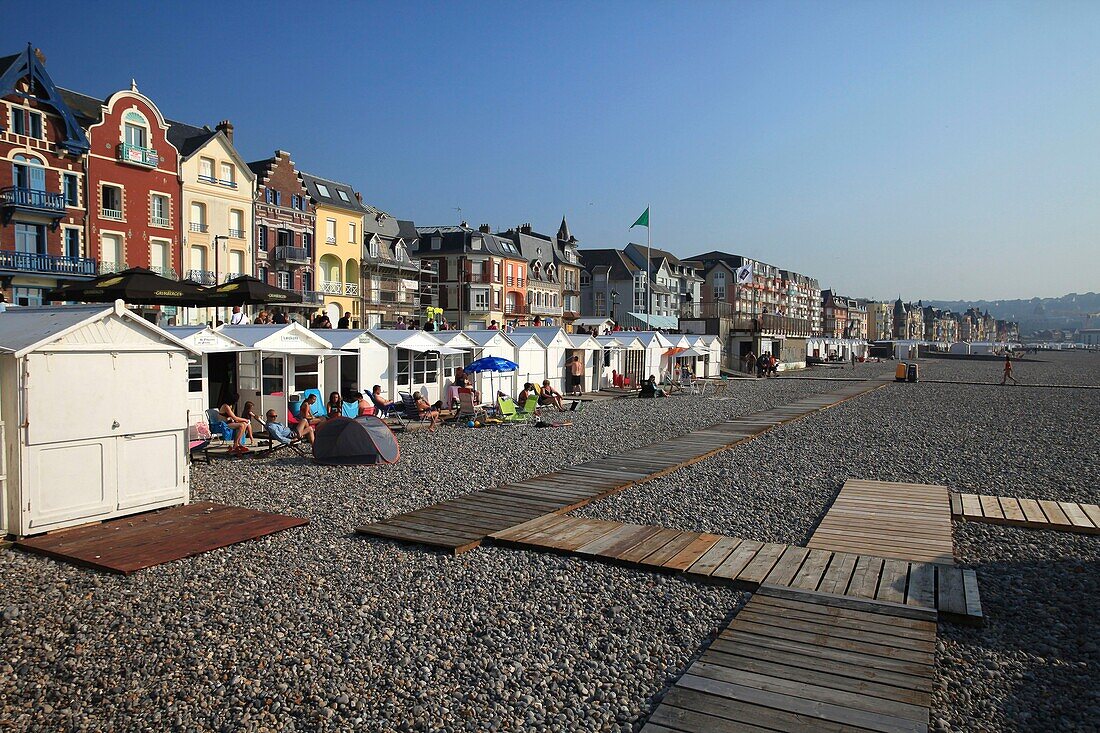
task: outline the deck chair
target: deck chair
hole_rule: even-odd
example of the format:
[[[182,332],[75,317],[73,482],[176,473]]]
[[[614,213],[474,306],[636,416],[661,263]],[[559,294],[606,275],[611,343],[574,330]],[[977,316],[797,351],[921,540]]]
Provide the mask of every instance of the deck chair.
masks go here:
[[[455,425],[459,424],[463,421],[475,420],[479,418],[483,420],[487,418],[487,414],[484,409],[474,403],[473,392],[470,388],[460,388],[458,391],[458,400],[459,406],[455,415],[452,419]]]
[[[192,462],[202,460],[206,463],[210,463],[209,449],[214,439],[210,431],[209,425],[204,421],[200,421],[190,426],[188,435],[189,439],[189,456]]]
[[[398,392],[402,402],[401,417],[405,428],[407,429],[409,423],[415,422],[422,424],[431,422],[431,418],[423,415],[414,398],[410,393],[402,392]]]
[[[255,455],[260,456],[267,456],[280,450],[285,448],[289,448],[295,452],[301,457],[305,458],[310,457],[303,447],[304,440],[296,434],[288,439],[281,438],[270,431],[265,424],[264,435],[269,442],[269,446]]]

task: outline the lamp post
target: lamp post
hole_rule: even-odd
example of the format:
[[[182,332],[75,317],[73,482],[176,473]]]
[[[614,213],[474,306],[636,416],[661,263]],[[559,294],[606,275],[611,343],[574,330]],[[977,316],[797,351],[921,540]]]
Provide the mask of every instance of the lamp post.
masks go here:
[[[617,291],[613,290],[610,293],[609,306],[609,310],[608,317],[614,321],[615,306],[617,303],[618,295]]]
[[[228,237],[223,235],[216,235],[213,237],[214,253],[214,281],[213,286],[216,287],[219,283],[219,278],[220,252],[222,244],[222,240],[228,240]],[[219,318],[218,307],[214,308],[214,323],[217,324]]]

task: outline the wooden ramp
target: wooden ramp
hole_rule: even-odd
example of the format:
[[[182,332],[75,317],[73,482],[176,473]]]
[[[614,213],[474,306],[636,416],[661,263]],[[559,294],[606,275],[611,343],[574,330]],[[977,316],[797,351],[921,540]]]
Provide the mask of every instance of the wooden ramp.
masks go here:
[[[945,486],[848,479],[807,544],[812,548],[922,562],[954,564],[949,491]]]
[[[641,733],[723,733],[729,731],[877,731],[893,733],[927,733],[929,723],[936,637],[936,613],[922,609],[762,586],[703,654],[683,674],[650,717]]]
[[[253,539],[285,529],[309,524],[307,519],[262,512],[240,507],[200,502],[23,539],[15,543],[20,549],[92,568],[125,574]]]
[[[949,496],[953,516],[966,520],[1032,528],[1090,534],[1100,534],[1100,506],[1093,504],[1015,498],[986,495],[964,494],[953,492]]]
[[[882,386],[881,380],[848,384],[827,394],[815,395],[781,406],[737,418],[683,435],[619,454],[603,457],[555,472],[477,492],[356,528],[360,534],[416,543],[460,553],[478,546],[486,536],[544,515],[565,512],[636,484],[654,479],[749,440],[775,427],[837,404]]]
[[[951,565],[921,562],[773,543],[766,543],[715,534],[680,531],[661,527],[551,514],[491,535],[495,543],[531,550],[555,551],[642,568],[685,573],[692,578],[712,582],[727,583],[751,591],[764,584],[939,610],[944,619],[965,623],[981,623],[982,613],[975,572]]]

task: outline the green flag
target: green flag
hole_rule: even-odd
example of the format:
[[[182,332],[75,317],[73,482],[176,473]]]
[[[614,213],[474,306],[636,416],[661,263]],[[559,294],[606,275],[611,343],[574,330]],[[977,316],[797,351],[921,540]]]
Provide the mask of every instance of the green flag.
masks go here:
[[[649,209],[648,207],[643,213],[630,228],[634,228],[636,226],[640,226],[649,227]]]

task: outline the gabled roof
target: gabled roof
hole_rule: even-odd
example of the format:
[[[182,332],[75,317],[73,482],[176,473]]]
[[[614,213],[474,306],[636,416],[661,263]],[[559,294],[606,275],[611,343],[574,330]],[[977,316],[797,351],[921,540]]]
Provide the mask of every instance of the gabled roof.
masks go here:
[[[536,333],[532,331],[513,331],[508,334],[508,338],[514,343],[517,349],[523,348],[529,343],[533,342],[541,348],[546,348],[546,342]]]
[[[418,239],[418,234],[414,222],[409,220],[397,220],[398,228],[398,234],[407,244],[411,244],[413,241]]]
[[[641,269],[627,257],[623,251],[617,249],[607,248],[605,249],[586,249],[580,251],[584,264],[584,268],[589,271],[593,271],[597,269],[607,268],[609,272],[609,279],[613,280],[632,279],[634,274]]]
[[[219,332],[247,346],[261,349],[291,353],[297,350],[330,349],[333,345],[315,332],[297,323],[277,325],[226,325],[219,328]]]
[[[330,180],[302,172],[301,177],[309,195],[315,204],[321,204],[343,209],[360,214],[372,211],[360,203],[353,188],[348,184]],[[318,187],[319,183],[329,192],[326,197]],[[340,195],[340,191],[347,197],[346,202]]]
[[[542,343],[548,346],[556,339],[561,345],[568,345],[568,335],[562,328],[555,326],[549,327],[526,327],[513,329],[511,332],[513,338],[520,335],[527,334],[532,334],[537,335]]]
[[[246,350],[247,348],[240,342],[228,336],[205,325],[200,326],[180,326],[166,327],[164,330],[201,353],[211,353]]]
[[[36,95],[37,101],[51,108],[61,117],[64,129],[58,144],[71,154],[80,155],[88,153],[90,149],[90,143],[84,130],[77,119],[77,112],[67,101],[59,88],[55,86],[45,67],[44,57],[28,43],[26,49],[21,53],[4,57],[0,61],[0,97],[18,94],[19,82],[25,78],[31,79],[31,89]]]
[[[483,245],[480,252],[515,259],[522,259],[523,257],[515,243],[509,239],[465,226],[429,226],[415,228],[422,243],[420,250],[422,257],[427,249],[424,245],[437,235],[442,239],[440,252],[461,253],[480,251],[472,248],[471,243],[474,238],[481,238]]]
[[[490,342],[496,338],[501,338],[508,344],[514,347],[515,343],[505,332],[493,329],[491,330],[483,329],[481,330],[468,330],[462,332],[478,346],[483,347],[487,346]]]
[[[194,349],[176,337],[129,310],[121,301],[111,304],[12,308],[0,313],[0,348],[20,357],[45,346],[88,323],[95,322],[114,317],[128,321],[132,326],[149,332],[150,339],[160,339],[192,353],[197,353]]]
[[[375,329],[370,331],[373,336],[389,346],[404,348],[419,351],[430,351],[437,350],[443,346],[442,342],[432,334],[421,330]]]
[[[382,345],[378,339],[372,335],[370,331],[365,329],[334,329],[326,331],[327,340],[331,343],[334,348],[339,349],[357,348],[364,343]]]
[[[206,126],[200,128],[172,120],[168,120],[170,126],[167,135],[169,140],[177,149],[183,159],[187,159],[213,137],[218,134],[218,130],[213,130]]]

